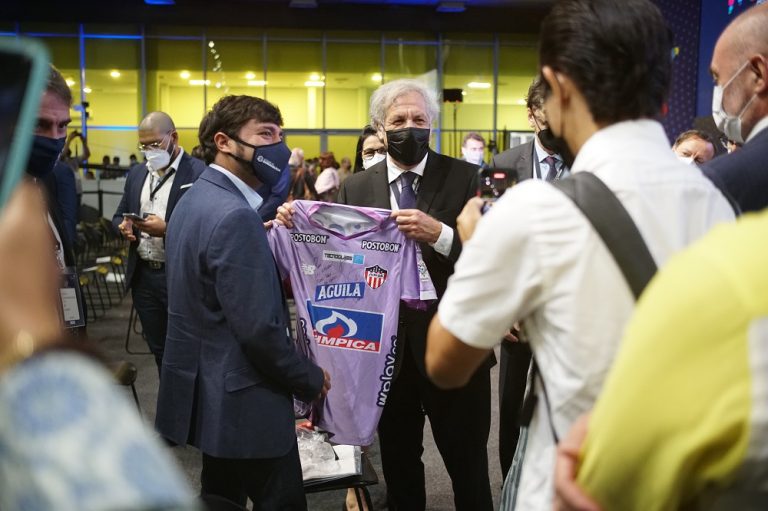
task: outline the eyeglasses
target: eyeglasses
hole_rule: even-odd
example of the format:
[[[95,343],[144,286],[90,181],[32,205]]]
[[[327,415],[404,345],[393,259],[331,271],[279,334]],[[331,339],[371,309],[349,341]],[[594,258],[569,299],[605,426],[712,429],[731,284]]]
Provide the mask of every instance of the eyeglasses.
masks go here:
[[[367,150],[362,153],[362,157],[365,161],[366,160],[373,158],[375,154],[378,154],[385,155],[387,152],[386,148],[382,148],[374,150],[372,149]]]
[[[153,142],[146,144],[139,143],[137,146],[139,151],[147,151],[159,149],[163,149],[163,145],[166,139],[173,132],[169,133],[159,141]]]

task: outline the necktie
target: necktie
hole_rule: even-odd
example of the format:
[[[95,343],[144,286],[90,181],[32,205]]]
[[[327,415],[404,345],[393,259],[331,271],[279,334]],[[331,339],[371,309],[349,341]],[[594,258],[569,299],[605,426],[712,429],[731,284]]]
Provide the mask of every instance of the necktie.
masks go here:
[[[557,160],[552,156],[548,156],[543,160],[549,167],[549,169],[546,177],[546,181],[554,181],[557,176],[557,165],[556,167]]]
[[[412,209],[416,208],[416,196],[413,187],[413,183],[418,174],[408,171],[401,173],[400,179],[402,185],[398,204],[401,209]]]

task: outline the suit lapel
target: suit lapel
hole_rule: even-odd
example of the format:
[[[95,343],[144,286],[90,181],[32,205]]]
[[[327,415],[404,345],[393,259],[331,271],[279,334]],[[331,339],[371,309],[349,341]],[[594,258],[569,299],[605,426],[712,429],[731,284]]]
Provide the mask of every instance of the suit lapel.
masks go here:
[[[422,178],[418,188],[417,201],[417,208],[422,211],[428,213],[436,194],[442,189],[448,172],[440,170],[440,162],[441,156],[430,149],[429,154]]]
[[[524,151],[518,165],[519,180],[533,179],[534,177],[535,158],[534,160],[535,147],[533,141],[531,147]]]
[[[132,199],[129,212],[139,214],[141,214],[141,195],[143,187],[148,175],[148,171],[146,164],[142,164],[135,172],[137,172],[136,178],[132,185],[133,189],[131,195]]]
[[[371,169],[374,173],[371,182],[373,202],[372,206],[383,209],[391,209],[390,196],[386,159],[384,161],[377,164]]]

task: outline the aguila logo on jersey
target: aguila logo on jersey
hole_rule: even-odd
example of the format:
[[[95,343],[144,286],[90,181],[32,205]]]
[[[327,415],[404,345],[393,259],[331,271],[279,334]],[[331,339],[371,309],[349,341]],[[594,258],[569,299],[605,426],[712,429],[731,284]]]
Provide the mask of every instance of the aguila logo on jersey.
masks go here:
[[[364,298],[365,285],[361,282],[354,282],[352,283],[321,284],[316,286],[315,301],[316,302],[332,299],[352,298],[359,299]]]
[[[316,342],[319,346],[352,350],[375,353],[379,352],[383,325],[384,315],[379,313],[314,305],[308,301],[307,306],[313,328],[313,335]]]
[[[385,269],[377,265],[370,267],[365,268],[365,280],[369,287],[373,289],[377,289],[383,285],[387,278],[388,271]]]

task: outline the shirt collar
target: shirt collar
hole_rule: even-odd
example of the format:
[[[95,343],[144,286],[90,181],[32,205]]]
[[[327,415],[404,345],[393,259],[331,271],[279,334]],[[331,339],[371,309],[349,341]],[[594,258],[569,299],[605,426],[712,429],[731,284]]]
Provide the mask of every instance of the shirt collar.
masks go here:
[[[537,160],[541,163],[544,163],[544,161],[547,157],[551,156],[558,161],[563,161],[560,155],[556,153],[550,154],[546,151],[540,143],[538,137],[534,136],[534,143]]]
[[[669,142],[662,125],[657,121],[649,119],[637,119],[615,123],[599,130],[590,137],[581,148],[574,162],[571,173],[583,171],[593,171],[603,167],[620,169],[623,161],[644,161],[651,160],[661,163],[678,161],[675,153],[669,150]],[[659,151],[660,146],[668,150]]]
[[[184,152],[183,148],[179,147],[180,150],[178,155],[173,161],[165,170],[164,175],[165,175],[172,170],[178,170],[179,165]],[[147,166],[148,171],[156,178],[160,177],[157,171],[156,171],[150,167],[149,162]]]
[[[399,167],[394,161],[388,153],[387,156],[387,165],[388,183],[391,183],[397,179],[406,170]],[[429,154],[428,152],[420,163],[413,168],[408,170],[409,171],[414,173],[421,177],[423,176],[424,171]]]
[[[768,128],[768,116],[766,116],[757,123],[753,128],[746,140],[745,143],[748,142],[756,136],[760,132]]]
[[[219,165],[211,163],[210,167],[224,174],[238,189],[241,192],[252,209],[257,210],[263,202],[262,198],[259,194],[233,173],[224,168]]]

